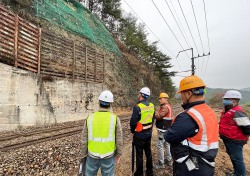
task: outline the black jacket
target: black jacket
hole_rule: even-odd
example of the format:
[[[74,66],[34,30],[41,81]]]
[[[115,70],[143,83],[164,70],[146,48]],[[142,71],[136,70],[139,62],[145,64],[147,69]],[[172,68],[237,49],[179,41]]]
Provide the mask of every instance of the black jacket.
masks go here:
[[[141,118],[141,111],[138,105],[135,105],[133,109],[132,118],[131,116],[130,123],[130,127],[131,133],[133,133],[135,137],[141,138],[145,139],[152,136],[152,128],[148,129],[149,130],[144,130],[141,132],[136,132],[135,129],[138,121],[139,122]],[[149,104],[148,100],[143,100],[137,103],[141,103],[147,106],[149,106]],[[154,113],[152,121],[152,125],[154,123],[154,119],[155,113]]]

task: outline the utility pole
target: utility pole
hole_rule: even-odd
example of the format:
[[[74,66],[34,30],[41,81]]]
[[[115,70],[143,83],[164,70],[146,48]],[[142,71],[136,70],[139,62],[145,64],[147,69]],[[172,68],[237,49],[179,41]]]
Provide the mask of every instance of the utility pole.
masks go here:
[[[183,50],[178,52],[178,54],[176,58],[178,57],[181,52],[185,52],[186,51],[191,50],[192,54],[191,61],[191,71],[193,76],[195,74],[195,70],[194,59],[197,58],[206,56],[210,55],[210,51],[208,54],[202,53],[204,54],[200,56],[199,54],[197,57],[194,57],[193,54],[193,48],[188,48],[190,49]]]

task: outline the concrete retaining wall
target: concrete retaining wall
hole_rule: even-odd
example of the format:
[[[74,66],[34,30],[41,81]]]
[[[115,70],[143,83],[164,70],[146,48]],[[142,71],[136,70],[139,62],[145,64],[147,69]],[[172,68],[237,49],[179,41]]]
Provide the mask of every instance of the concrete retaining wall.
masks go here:
[[[0,63],[0,131],[13,129],[20,127],[34,125],[40,125],[54,123],[84,119],[91,112],[98,108],[98,96],[102,90],[107,88],[102,84],[87,83],[83,82],[57,78],[48,76],[42,76],[23,70]]]

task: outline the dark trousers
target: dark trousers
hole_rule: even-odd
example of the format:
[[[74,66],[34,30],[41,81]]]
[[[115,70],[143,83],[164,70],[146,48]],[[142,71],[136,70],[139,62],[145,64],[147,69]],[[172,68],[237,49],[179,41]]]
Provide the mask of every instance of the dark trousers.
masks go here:
[[[173,165],[173,176],[214,176],[214,170],[215,168],[207,164],[199,158],[198,160],[199,164],[199,169],[195,169],[191,171],[188,171],[188,169],[185,163],[186,162],[180,163],[174,162]]]
[[[138,138],[134,136],[133,138],[133,142],[136,150],[136,171],[134,175],[135,176],[143,176],[143,150],[144,150],[146,157],[146,175],[149,176],[153,176],[153,166],[152,162],[151,145],[151,137],[146,138],[144,139]]]
[[[224,144],[225,144],[228,155],[229,155],[233,165],[234,169],[234,175],[237,176],[246,176],[246,170],[243,157],[243,144],[239,143],[236,143],[232,141],[228,140],[223,140]]]

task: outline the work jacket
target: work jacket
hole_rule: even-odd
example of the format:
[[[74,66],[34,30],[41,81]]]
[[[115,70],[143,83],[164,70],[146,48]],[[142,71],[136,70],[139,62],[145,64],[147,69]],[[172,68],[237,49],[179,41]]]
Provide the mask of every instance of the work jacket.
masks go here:
[[[241,111],[244,112],[242,108],[240,106],[236,106],[234,107],[225,113],[222,113],[222,114],[219,126],[219,131],[220,135],[224,136],[230,139],[236,140],[247,141],[248,139],[247,135],[245,135],[240,127],[241,125],[243,126],[250,125],[248,117],[236,117],[235,119],[235,114],[237,111]],[[237,123],[238,121],[239,125]],[[245,123],[243,122],[247,122]],[[247,123],[248,122],[248,125]]]
[[[152,135],[152,125],[154,122],[154,106],[153,104],[148,102],[148,100],[143,100],[139,102],[138,103],[135,107],[134,105],[132,116],[130,120],[130,127],[131,133],[133,133],[135,137],[137,137],[143,139],[147,139],[151,137]],[[136,131],[136,127],[138,123],[139,122],[143,122],[144,129],[145,128],[148,128],[141,131],[140,132]],[[143,118],[148,117],[146,116],[150,115],[150,118],[147,118],[147,121],[144,122]],[[144,107],[149,109],[145,111],[146,110],[142,107],[146,106]]]
[[[175,162],[182,163],[186,161],[191,157],[197,157],[203,160],[204,162],[213,167],[216,165],[214,161],[218,151],[218,124],[217,120],[216,115],[212,109],[204,102],[200,101],[201,102],[193,102],[194,105],[187,109],[176,117],[173,121],[173,123],[168,132],[169,133],[164,136],[166,141],[171,143],[171,153],[173,158]],[[186,119],[190,118],[198,125],[198,129],[194,130],[197,132],[193,135],[188,137],[179,143],[178,143],[171,139],[171,137],[177,139],[177,137],[173,136],[172,131],[174,131],[178,128],[185,128],[186,123],[182,123],[179,117],[183,116]],[[175,124],[175,119],[176,121],[178,117],[178,125]],[[189,121],[186,122],[193,123],[189,119]],[[174,130],[170,129],[174,127]],[[190,133],[188,130],[186,133]]]
[[[156,126],[158,130],[164,132],[171,126],[173,118],[171,105],[168,103],[162,105],[161,106],[158,111],[158,113],[160,117],[156,119]],[[162,114],[162,112],[165,108],[169,111],[165,114]],[[164,117],[161,117],[162,116]]]

